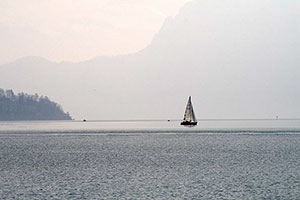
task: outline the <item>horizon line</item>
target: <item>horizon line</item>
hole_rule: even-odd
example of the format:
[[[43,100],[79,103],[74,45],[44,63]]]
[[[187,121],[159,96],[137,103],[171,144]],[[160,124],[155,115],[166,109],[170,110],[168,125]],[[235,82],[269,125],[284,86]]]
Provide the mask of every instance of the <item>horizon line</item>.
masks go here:
[[[81,119],[83,120],[78,119],[74,119],[71,121],[83,121],[85,120],[85,122],[152,122],[167,122],[182,121],[182,119],[90,119]],[[200,119],[196,120],[198,121],[273,121],[296,120],[300,120],[300,118],[277,118],[279,119],[273,118],[210,118],[206,119],[204,118]]]

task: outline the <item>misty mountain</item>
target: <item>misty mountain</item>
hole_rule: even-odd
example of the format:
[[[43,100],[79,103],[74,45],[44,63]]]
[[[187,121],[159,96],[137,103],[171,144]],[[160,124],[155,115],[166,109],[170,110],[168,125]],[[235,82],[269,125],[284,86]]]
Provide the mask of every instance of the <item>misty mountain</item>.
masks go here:
[[[11,60],[16,57],[36,55],[42,54],[45,55],[48,49],[55,49],[53,39],[48,37],[40,32],[33,30],[29,28],[21,27],[12,27],[6,26],[0,23],[0,64],[5,63]]]
[[[47,97],[41,96],[41,98],[38,94],[32,95],[23,93],[15,94],[13,90],[4,90],[0,88],[0,121],[23,120],[70,120],[72,119],[69,113],[64,113],[60,105],[52,101]]]
[[[299,3],[292,1],[278,1],[256,0],[252,1],[204,0],[197,0],[186,4],[175,18],[168,18],[149,46],[134,54],[110,57],[99,57],[83,62],[76,63],[68,62],[52,62],[39,57],[27,57],[5,65],[0,65],[0,87],[13,88],[17,91],[27,91],[31,93],[42,93],[48,95],[72,113],[75,118],[100,119],[126,119],[181,118],[189,95],[193,96],[193,101],[196,117],[200,118],[273,117],[277,115],[281,117],[300,117],[300,111],[300,84],[298,80],[300,75],[299,60],[300,50]]]

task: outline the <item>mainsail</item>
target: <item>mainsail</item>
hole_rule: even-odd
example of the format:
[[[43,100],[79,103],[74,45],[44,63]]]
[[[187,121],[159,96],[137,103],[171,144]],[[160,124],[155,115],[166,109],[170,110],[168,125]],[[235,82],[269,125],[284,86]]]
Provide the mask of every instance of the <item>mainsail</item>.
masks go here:
[[[188,101],[184,115],[183,124],[181,125],[185,125],[185,123],[194,123],[196,124],[197,122],[193,108],[191,100],[191,96],[190,95]]]

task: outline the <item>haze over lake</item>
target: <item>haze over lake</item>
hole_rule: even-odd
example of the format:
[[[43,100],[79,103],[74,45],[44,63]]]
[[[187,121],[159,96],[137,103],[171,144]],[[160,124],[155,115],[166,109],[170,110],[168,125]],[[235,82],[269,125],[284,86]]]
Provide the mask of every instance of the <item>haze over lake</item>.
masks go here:
[[[166,19],[158,32],[147,47],[133,54],[116,56],[101,56],[81,62],[57,62],[38,57],[26,57],[0,66],[0,83],[2,88],[11,88],[17,91],[23,91],[45,95],[58,102],[76,119],[160,119],[177,118],[181,116],[188,96],[193,96],[195,112],[198,117],[205,118],[273,118],[277,115],[288,118],[300,116],[299,102],[300,98],[299,87],[299,16],[299,2],[291,0],[282,2],[262,0],[247,1],[217,0],[210,1],[196,0],[184,5],[175,16]],[[146,25],[147,21],[142,22]]]
[[[0,0],[0,89],[0,115],[4,121],[0,121],[0,199],[283,199],[300,200],[300,70],[299,66],[300,44],[300,1],[292,0],[130,0],[91,0],[87,1],[69,0],[35,1]]]

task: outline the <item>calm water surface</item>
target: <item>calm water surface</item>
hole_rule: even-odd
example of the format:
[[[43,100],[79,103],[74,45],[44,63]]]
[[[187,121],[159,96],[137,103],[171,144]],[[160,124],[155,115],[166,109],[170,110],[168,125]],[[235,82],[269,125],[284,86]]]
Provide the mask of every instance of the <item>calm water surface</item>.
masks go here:
[[[199,126],[192,128],[179,127],[178,122],[31,122],[0,122],[0,199],[300,199],[300,121],[295,120],[287,121],[277,121],[212,121],[200,122]]]

